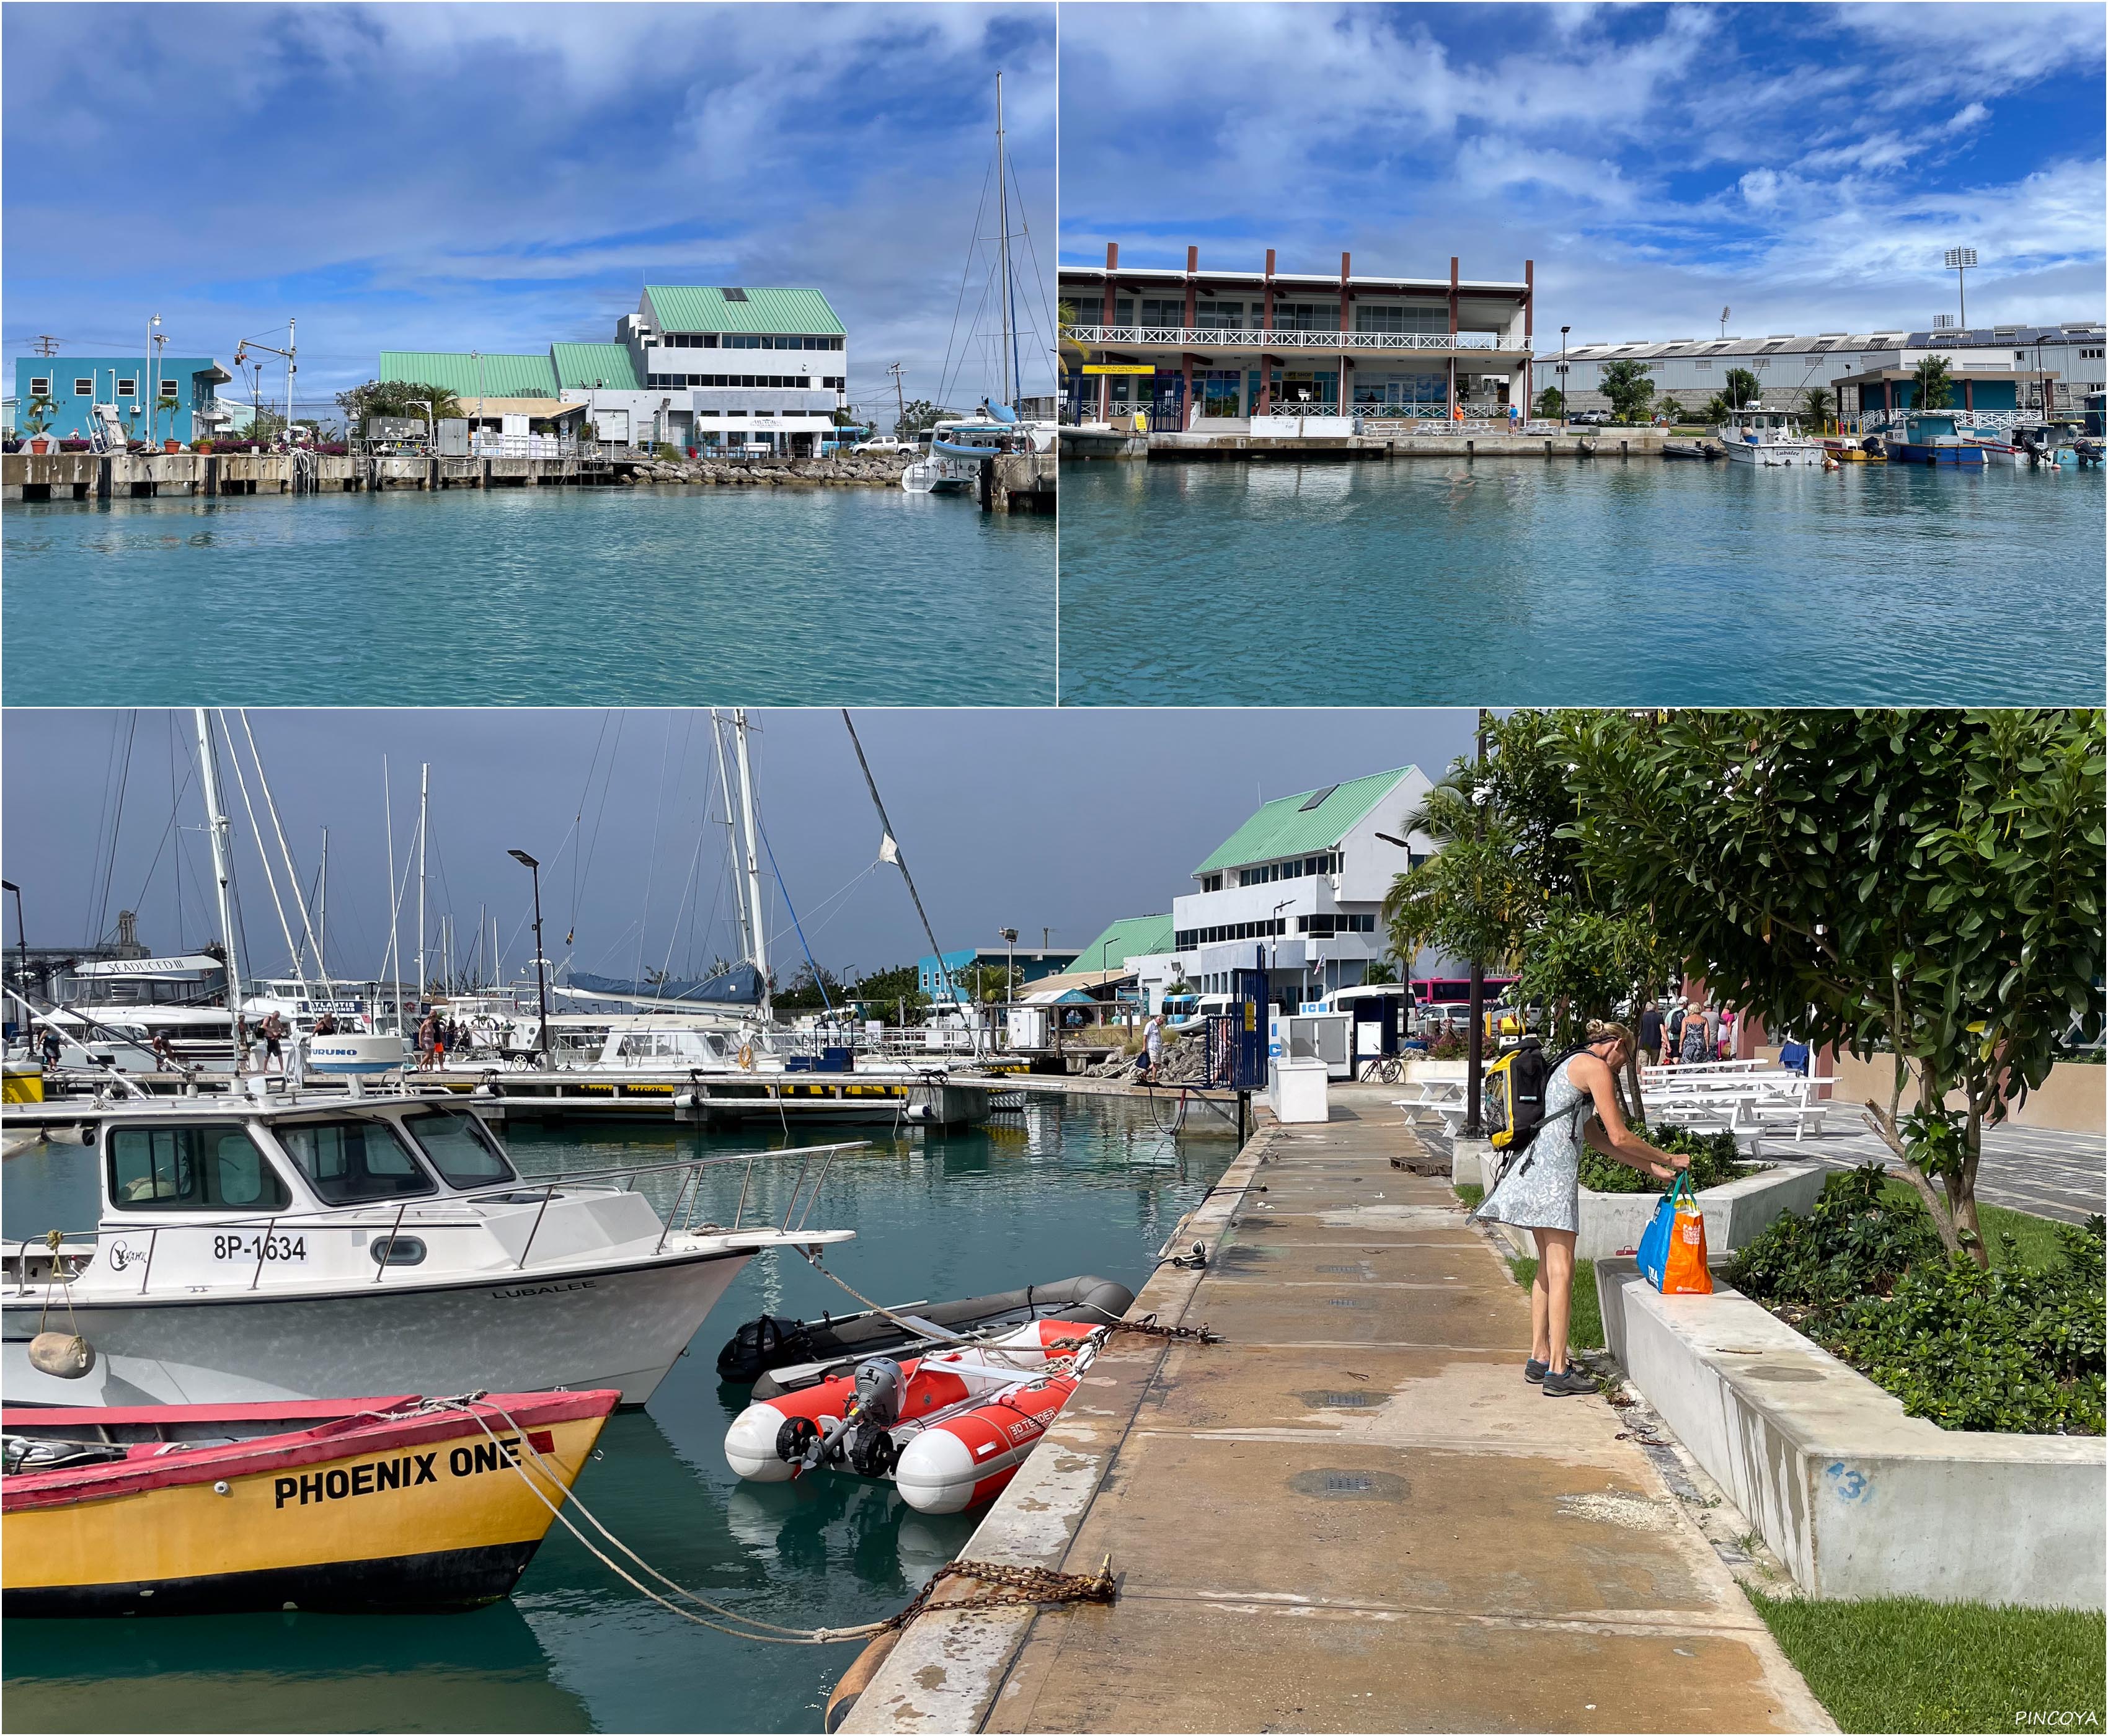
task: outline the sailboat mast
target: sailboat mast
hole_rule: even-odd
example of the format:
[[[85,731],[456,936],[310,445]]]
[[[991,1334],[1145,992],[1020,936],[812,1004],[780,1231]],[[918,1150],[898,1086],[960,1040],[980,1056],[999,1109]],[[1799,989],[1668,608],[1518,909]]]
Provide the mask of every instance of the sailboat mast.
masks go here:
[[[723,739],[722,725],[718,708],[712,707],[710,715],[718,769],[719,772],[728,850],[736,852],[736,829]],[[751,959],[754,945],[741,877],[735,868],[733,886],[742,957]]]
[[[207,811],[208,828],[215,882],[218,911],[225,954],[234,1074],[239,1075],[243,1069],[243,1048],[241,1035],[242,982],[232,909],[232,876],[227,819],[223,808],[216,766],[215,751],[208,712],[199,707],[194,714],[200,752],[200,780]]]
[[[389,955],[393,983],[396,1035],[402,1032],[402,1003],[399,929],[400,890],[396,880],[392,832],[392,796],[388,761],[384,755],[384,812],[388,863],[388,890],[390,899],[390,928]]]
[[[940,990],[948,1003],[955,998],[942,949],[939,945],[889,818],[849,711],[845,708],[841,712],[882,827],[881,859],[890,859],[900,869],[935,959]]]
[[[998,196],[998,205],[1001,314],[1002,327],[1001,363],[1004,404],[1015,408],[1012,372],[1014,339],[1007,199],[1007,174],[1002,105],[1002,74],[999,70],[996,76],[996,168]]]
[[[421,764],[420,813],[418,834],[417,1000],[421,1012],[427,999],[426,957],[426,828],[429,789],[429,764]]]
[[[322,827],[322,848],[320,875],[318,900],[318,915],[316,943],[316,958],[318,974],[321,976],[326,990],[332,985],[323,959],[327,937],[327,907],[328,852],[328,827]]]
[[[749,903],[752,915],[752,958],[760,979],[762,1012],[764,1021],[772,1018],[765,927],[763,917],[746,715],[745,709],[735,709],[732,715],[740,780]]]

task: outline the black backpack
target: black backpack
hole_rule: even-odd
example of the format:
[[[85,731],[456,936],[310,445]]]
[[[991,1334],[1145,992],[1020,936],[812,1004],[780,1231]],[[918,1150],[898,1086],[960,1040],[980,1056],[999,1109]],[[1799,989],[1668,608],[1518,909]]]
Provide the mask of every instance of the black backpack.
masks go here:
[[[1501,1152],[1502,1161],[1493,1186],[1497,1188],[1511,1173],[1521,1173],[1533,1160],[1526,1155],[1545,1124],[1545,1107],[1550,1081],[1560,1066],[1587,1048],[1579,1044],[1547,1059],[1541,1041],[1528,1036],[1507,1066],[1508,1093],[1507,1140]],[[1584,1093],[1556,1119],[1563,1120],[1584,1109],[1589,1101]]]

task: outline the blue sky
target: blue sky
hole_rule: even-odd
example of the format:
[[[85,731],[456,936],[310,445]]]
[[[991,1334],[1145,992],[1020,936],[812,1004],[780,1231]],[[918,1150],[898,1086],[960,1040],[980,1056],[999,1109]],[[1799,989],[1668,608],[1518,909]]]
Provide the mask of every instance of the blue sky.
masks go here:
[[[1062,259],[1099,264],[1113,239],[1128,263],[1182,265],[1188,241],[1209,261],[1255,269],[1274,246],[1281,270],[1334,271],[1345,249],[1361,269],[1445,277],[1453,253],[1464,274],[1516,280],[1534,258],[1539,349],[1570,323],[1575,340],[1716,335],[1723,305],[1732,335],[1926,326],[1957,305],[1946,248],[1974,246],[1983,264],[1968,284],[1971,323],[2103,315],[2104,10],[2097,5],[1439,6],[1067,4],[1061,15]]]
[[[642,964],[680,972],[736,951],[708,715],[683,710],[254,710],[249,716],[304,883],[316,874],[323,826],[330,827],[330,948],[333,965],[363,976],[380,969],[390,909],[381,762],[390,764],[399,875],[415,827],[419,763],[431,764],[430,899],[472,936],[481,906],[499,917],[507,958],[528,958],[528,877],[505,854],[516,845],[540,859],[549,955],[589,972],[625,976]],[[1236,710],[1184,712],[897,710],[857,712],[855,723],[925,903],[944,945],[998,945],[1002,927],[1079,948],[1117,917],[1161,911],[1194,887],[1189,872],[1266,800],[1412,763],[1436,777],[1471,746],[1471,710]],[[167,952],[215,936],[190,713],[12,710],[0,741],[0,873],[22,886],[31,945],[74,945],[113,929],[119,909],[137,909],[143,942]],[[874,868],[881,832],[839,712],[790,710],[754,713],[760,823],[814,953],[830,969],[854,973],[908,961],[926,950],[907,892],[894,869]],[[282,970],[286,953],[236,780],[222,750],[245,938],[261,970]],[[796,963],[798,943],[772,886],[774,957]],[[414,882],[402,922],[414,931]],[[249,770],[258,818],[270,825]]]
[[[892,399],[887,365],[904,362],[910,394],[935,397],[993,146],[993,74],[1002,69],[1013,159],[1042,264],[1052,268],[1054,56],[1052,6],[15,5],[0,15],[4,58],[4,353],[11,362],[42,331],[65,338],[61,354],[128,350],[157,310],[174,352],[230,358],[238,340],[299,323],[304,401],[371,377],[381,348],[539,351],[552,340],[607,340],[646,281],[808,286],[824,289],[849,332],[852,398]]]

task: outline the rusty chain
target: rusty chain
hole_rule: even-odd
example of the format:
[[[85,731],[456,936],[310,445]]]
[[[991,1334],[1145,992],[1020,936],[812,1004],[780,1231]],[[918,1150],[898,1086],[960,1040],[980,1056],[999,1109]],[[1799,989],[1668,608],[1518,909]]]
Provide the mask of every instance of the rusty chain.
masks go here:
[[[1108,1555],[1094,1576],[1070,1574],[1050,1569],[956,1560],[941,1566],[910,1603],[881,1627],[902,1630],[929,1608],[931,1596],[947,1578],[968,1578],[1010,1589],[975,1595],[939,1606],[944,1612],[1084,1602],[1110,1603],[1117,1594]]]

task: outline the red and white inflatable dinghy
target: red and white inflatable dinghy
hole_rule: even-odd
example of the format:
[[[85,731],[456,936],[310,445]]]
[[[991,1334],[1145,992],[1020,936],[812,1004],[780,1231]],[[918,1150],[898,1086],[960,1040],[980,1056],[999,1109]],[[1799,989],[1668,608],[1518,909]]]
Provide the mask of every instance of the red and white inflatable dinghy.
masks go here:
[[[1100,1336],[1090,1324],[1043,1319],[997,1339],[898,1362],[881,1356],[867,1359],[854,1373],[751,1404],[728,1429],[724,1448],[732,1469],[745,1480],[780,1482],[820,1468],[894,1481],[909,1505],[925,1513],[955,1513],[989,1502],[1005,1487],[1069,1398]]]

